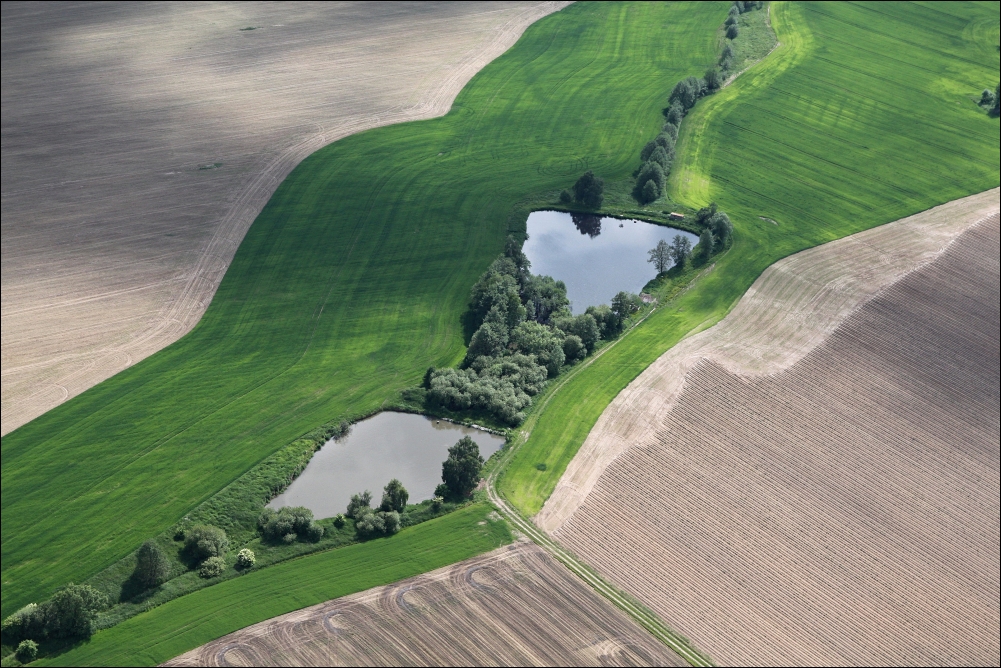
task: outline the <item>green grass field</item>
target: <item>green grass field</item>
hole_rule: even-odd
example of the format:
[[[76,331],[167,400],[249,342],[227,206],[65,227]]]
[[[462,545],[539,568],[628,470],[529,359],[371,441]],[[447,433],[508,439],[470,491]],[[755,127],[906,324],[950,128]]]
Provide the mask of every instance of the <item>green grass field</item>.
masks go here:
[[[237,578],[172,601],[93,636],[90,641],[52,659],[53,665],[155,665],[216,638],[274,616],[433,570],[486,552],[511,542],[511,535],[504,521],[497,517],[488,504],[478,503],[445,516],[402,531],[394,537],[358,544],[287,562]]]
[[[499,490],[527,516],[538,512],[605,407],[633,378],[692,329],[718,321],[768,265],[789,254],[999,185],[999,123],[975,106],[981,90],[996,85],[1000,67],[998,49],[999,6],[997,2],[928,4],[888,3],[773,3],[772,24],[782,46],[720,93],[700,102],[683,124],[668,195],[688,206],[702,206],[715,199],[735,222],[735,245],[690,292],[658,311],[564,387],[546,406],[531,434],[499,481]]]
[[[182,340],[13,432],[2,439],[2,614],[46,597],[57,587],[96,573],[183,517],[189,510],[295,437],[333,418],[375,411],[402,388],[417,384],[428,366],[458,363],[464,352],[460,320],[471,285],[502,248],[508,229],[523,226],[517,203],[535,194],[567,187],[588,167],[607,179],[625,179],[637,165],[639,148],[658,132],[667,93],[682,76],[701,73],[717,54],[716,33],[729,5],[725,3],[578,4],[531,26],[517,45],[474,77],[445,118],[378,129],[341,140],[309,157],[286,179],[250,229],[201,323]]]

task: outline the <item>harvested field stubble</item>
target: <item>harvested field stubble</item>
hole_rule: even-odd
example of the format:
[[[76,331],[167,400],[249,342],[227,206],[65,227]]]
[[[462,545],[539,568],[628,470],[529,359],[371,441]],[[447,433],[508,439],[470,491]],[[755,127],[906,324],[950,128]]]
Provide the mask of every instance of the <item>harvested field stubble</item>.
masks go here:
[[[512,45],[530,23],[557,8],[559,3],[511,3],[367,4],[333,3],[324,7],[290,4],[89,4],[84,5],[2,4],[2,292],[2,435],[180,338],[196,324],[211,300],[245,232],[279,184],[302,159],[325,144],[372,127],[445,114],[459,90],[481,68]]]
[[[522,542],[438,571],[294,612],[247,628],[214,641],[164,664],[169,666],[280,665],[688,665],[601,598],[533,543]]]
[[[740,376],[707,358],[694,366],[672,408],[604,471],[583,504],[554,535],[621,587],[634,594],[718,661],[740,664],[995,664],[999,663],[999,436],[999,219],[997,214],[965,232],[935,260],[889,286],[848,317],[825,341],[783,372],[755,377]]]

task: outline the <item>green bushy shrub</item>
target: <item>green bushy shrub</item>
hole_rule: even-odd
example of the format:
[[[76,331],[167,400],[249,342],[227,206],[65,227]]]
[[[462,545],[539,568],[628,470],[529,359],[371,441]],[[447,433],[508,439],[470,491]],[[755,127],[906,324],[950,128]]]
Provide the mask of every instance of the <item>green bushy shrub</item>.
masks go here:
[[[201,578],[211,578],[220,576],[224,573],[226,566],[225,560],[219,556],[210,556],[200,565],[198,573]]]
[[[14,653],[15,658],[22,663],[28,663],[35,660],[37,658],[38,650],[38,644],[32,640],[28,639],[20,642],[17,647]]]
[[[223,557],[230,546],[224,530],[211,525],[195,525],[185,532],[184,550],[191,559],[200,562],[211,557]]]
[[[252,568],[256,563],[256,556],[254,552],[248,548],[244,548],[239,551],[237,558],[235,566],[239,569],[244,570]]]

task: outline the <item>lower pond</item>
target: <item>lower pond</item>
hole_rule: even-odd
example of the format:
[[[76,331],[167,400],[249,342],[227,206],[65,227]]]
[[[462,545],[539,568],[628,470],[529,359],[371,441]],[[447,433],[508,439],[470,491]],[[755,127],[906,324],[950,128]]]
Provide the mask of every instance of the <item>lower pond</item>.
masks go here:
[[[620,291],[638,293],[646,283],[657,275],[654,265],[648,262],[648,251],[654,248],[661,239],[669,243],[679,234],[689,239],[693,247],[698,241],[697,235],[675,228],[638,221],[552,211],[536,211],[529,215],[527,223],[528,239],[522,249],[532,264],[532,273],[550,276],[565,283],[574,315],[583,313],[588,306],[606,304]]]
[[[276,509],[286,506],[304,506],[313,511],[315,518],[326,518],[344,512],[352,494],[368,490],[372,492],[374,506],[380,502],[383,487],[393,478],[399,479],[410,494],[410,504],[431,498],[437,485],[441,483],[441,467],[447,456],[447,450],[464,436],[469,436],[478,444],[482,457],[486,459],[504,444],[504,438],[479,430],[419,415],[391,412],[383,412],[352,426],[347,436],[327,442],[312,458],[306,468],[287,490],[269,503],[268,507]]]

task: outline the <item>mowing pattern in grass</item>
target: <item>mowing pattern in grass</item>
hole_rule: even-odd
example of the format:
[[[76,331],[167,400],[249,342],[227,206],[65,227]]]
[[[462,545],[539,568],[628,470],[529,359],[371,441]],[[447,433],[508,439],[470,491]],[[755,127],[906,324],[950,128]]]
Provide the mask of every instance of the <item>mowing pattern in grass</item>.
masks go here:
[[[155,665],[209,641],[264,619],[429,571],[489,551],[512,541],[506,525],[487,504],[475,504],[452,514],[402,531],[394,537],[350,546],[288,562],[235,579],[170,602],[112,628],[95,634],[89,642],[53,659],[59,665]]]
[[[604,408],[624,386],[691,329],[717,322],[767,266],[786,255],[973,193],[998,187],[1001,156],[999,123],[983,114],[973,99],[1001,68],[991,31],[966,29],[970,26],[998,24],[998,3],[924,6],[911,4],[773,3],[770,16],[781,46],[724,90],[700,102],[682,125],[668,195],[694,207],[716,200],[735,222],[735,245],[688,293],[660,309],[577,376],[546,405],[531,435],[499,482],[499,490],[527,515],[537,514]]]
[[[471,284],[501,250],[509,227],[522,227],[525,213],[516,204],[534,193],[566,187],[587,167],[606,179],[628,179],[641,146],[663,123],[660,111],[671,86],[683,76],[702,73],[718,52],[714,33],[726,15],[727,3],[576,4],[532,26],[514,48],[476,75],[445,118],[378,129],[342,140],[305,159],[279,188],[248,233],[203,320],[186,338],[2,438],[2,615],[49,594],[59,585],[86,577],[122,557],[279,447],[330,419],[376,410],[400,389],[418,384],[427,367],[456,364],[464,353],[460,319]]]

